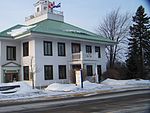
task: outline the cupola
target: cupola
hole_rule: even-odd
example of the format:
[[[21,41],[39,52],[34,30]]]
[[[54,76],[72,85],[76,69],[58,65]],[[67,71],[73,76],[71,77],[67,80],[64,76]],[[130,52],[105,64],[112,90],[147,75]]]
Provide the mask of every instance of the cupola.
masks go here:
[[[35,11],[33,15],[29,15],[31,16],[25,18],[25,21],[26,25],[31,25],[44,20],[46,19],[50,19],[58,21],[62,21],[63,23],[64,19],[63,12],[57,9],[61,7],[61,3],[56,4],[53,0],[53,2],[51,2],[48,0],[39,0],[34,4],[35,10]]]

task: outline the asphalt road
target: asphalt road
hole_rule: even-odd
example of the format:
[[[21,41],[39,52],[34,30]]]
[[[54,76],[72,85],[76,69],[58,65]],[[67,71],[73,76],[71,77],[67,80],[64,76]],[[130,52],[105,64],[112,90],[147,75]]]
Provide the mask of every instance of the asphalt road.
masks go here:
[[[11,112],[9,113],[150,113],[150,93],[149,91],[143,92],[145,91],[139,91],[131,94],[130,92],[129,92],[117,94],[103,96],[101,95],[96,95],[88,97],[83,98],[79,98],[63,100],[58,100],[55,102],[56,101],[49,102],[43,103],[45,102],[39,103],[34,103],[27,106],[23,105],[16,105],[16,110],[14,105],[12,108],[11,106],[5,107],[2,109],[0,107],[0,111],[1,112],[5,113],[6,110],[5,109],[8,109],[7,113]],[[23,108],[24,106],[24,109],[23,109],[18,110],[19,106]],[[102,98],[102,97],[106,97],[107,98]],[[32,107],[33,105],[33,109]]]

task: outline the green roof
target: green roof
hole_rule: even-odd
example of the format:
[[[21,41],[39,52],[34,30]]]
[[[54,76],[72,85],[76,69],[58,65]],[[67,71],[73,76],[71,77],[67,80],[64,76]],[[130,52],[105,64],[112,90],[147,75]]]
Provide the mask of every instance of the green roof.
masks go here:
[[[18,29],[24,26],[25,25],[16,25],[4,31],[0,32],[0,37],[3,37],[6,38],[4,37],[13,38],[9,33],[13,30],[16,29]]]
[[[30,26],[21,25],[17,25],[13,27],[2,32],[0,32],[0,37],[8,37],[12,38],[12,37],[14,38],[18,36],[20,36],[27,33],[35,33],[46,34],[50,35],[61,36],[65,38],[66,37],[68,38],[77,40],[80,39],[91,41],[95,41],[100,43],[101,42],[111,44],[111,43],[114,44],[115,42],[111,40],[98,35],[88,31],[75,26],[71,25],[67,23],[53,20],[47,19],[45,20]],[[18,29],[22,29],[21,28],[27,29],[25,30],[21,30],[20,34],[16,34],[15,36],[12,36],[11,32],[14,30]]]

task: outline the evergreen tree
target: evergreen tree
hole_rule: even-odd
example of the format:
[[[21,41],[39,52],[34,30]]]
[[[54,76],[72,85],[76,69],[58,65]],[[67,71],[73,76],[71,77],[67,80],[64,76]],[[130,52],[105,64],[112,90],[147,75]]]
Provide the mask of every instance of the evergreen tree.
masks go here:
[[[144,9],[141,5],[137,10],[136,14],[137,15],[133,16],[133,22],[134,22],[132,26],[130,26],[130,32],[131,38],[129,40],[129,48],[128,58],[126,62],[127,62],[128,69],[130,74],[131,74],[133,78],[143,78],[144,76],[145,69],[146,67],[150,67],[150,20],[149,22],[150,17],[148,17],[144,10]],[[135,73],[135,77],[134,75]]]
[[[126,64],[128,68],[128,76],[129,74],[128,78],[133,79],[134,78],[138,78],[138,72],[137,74],[138,70],[138,51],[137,42],[135,38],[131,39],[130,37],[129,41],[130,41],[128,45],[129,45],[129,46],[128,50],[129,48],[128,59],[126,60]]]

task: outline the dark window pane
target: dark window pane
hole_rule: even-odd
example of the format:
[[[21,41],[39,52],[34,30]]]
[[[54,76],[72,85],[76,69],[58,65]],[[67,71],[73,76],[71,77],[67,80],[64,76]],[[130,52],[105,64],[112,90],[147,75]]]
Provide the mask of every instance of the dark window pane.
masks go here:
[[[92,53],[92,47],[90,45],[86,45],[86,53]]]
[[[99,46],[95,46],[95,52],[98,52],[98,58],[101,58],[101,54],[100,47]]]
[[[65,50],[65,43],[58,43],[58,56],[65,56],[66,55]]]
[[[52,80],[53,78],[53,66],[51,65],[45,65],[44,68],[44,74],[45,80]]]
[[[29,42],[25,42],[24,44],[23,42],[23,56],[29,56]]]
[[[86,66],[87,72],[87,76],[92,76],[93,74],[93,70],[92,65],[88,65]]]
[[[47,56],[52,56],[52,42],[46,41],[45,40],[43,46],[44,44],[44,55]]]
[[[59,79],[66,79],[66,65],[59,65]]]
[[[6,51],[7,55],[5,56],[7,56],[7,60],[16,60],[16,47],[12,46],[7,46],[7,53]]]
[[[81,49],[81,48],[80,44],[76,43],[72,43],[72,53],[80,53]]]
[[[24,80],[29,80],[29,66],[23,66],[23,68]]]
[[[99,84],[101,81],[101,76],[102,74],[101,65],[97,65],[97,70],[98,78]]]

